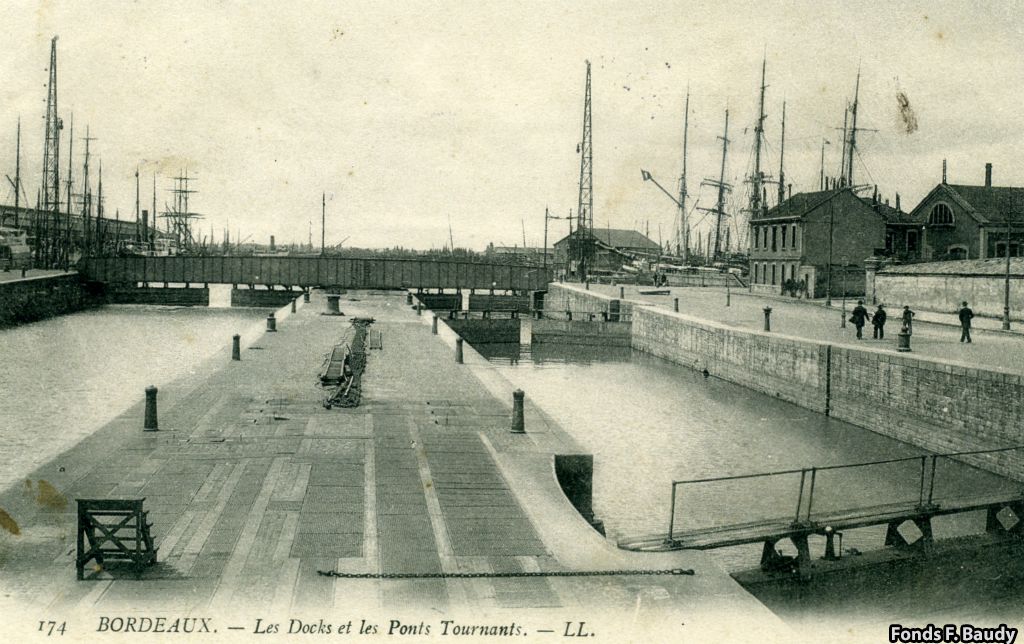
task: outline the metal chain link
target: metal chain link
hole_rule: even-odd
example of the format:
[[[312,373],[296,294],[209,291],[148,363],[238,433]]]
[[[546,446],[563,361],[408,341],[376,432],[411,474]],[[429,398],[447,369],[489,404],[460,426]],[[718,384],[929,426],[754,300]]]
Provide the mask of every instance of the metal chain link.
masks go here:
[[[672,569],[638,570],[557,571],[517,572],[425,573],[346,573],[333,570],[329,571],[317,570],[319,575],[324,576],[351,579],[445,579],[468,578],[517,578],[540,577],[582,577],[605,576],[629,576],[678,575],[694,576],[696,572],[692,569],[673,568]]]

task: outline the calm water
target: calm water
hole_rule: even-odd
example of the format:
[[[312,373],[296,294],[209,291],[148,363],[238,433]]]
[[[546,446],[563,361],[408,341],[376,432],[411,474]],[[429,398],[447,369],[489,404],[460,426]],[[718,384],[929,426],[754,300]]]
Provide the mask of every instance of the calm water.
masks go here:
[[[143,397],[144,388],[151,384],[158,386],[193,372],[204,359],[229,345],[232,334],[239,333],[245,342],[259,336],[267,311],[262,309],[228,309],[114,305],[0,331],[0,458],[5,465],[0,471],[0,489],[4,489],[108,422]]]
[[[474,346],[595,456],[594,504],[610,538],[666,532],[669,518],[671,481],[870,461],[920,455],[923,450],[737,386],[628,349],[503,345]],[[677,527],[688,528],[795,515],[800,476],[793,475],[681,486],[676,507]],[[918,499],[920,466],[919,461],[818,473],[813,507],[832,510]],[[959,493],[976,493],[1020,487],[1002,478],[947,460],[937,468],[935,500]],[[984,531],[984,516],[965,515],[934,520],[937,538]],[[757,567],[761,545],[714,550],[717,559],[730,570]],[[849,531],[843,537],[843,548],[876,549],[883,545],[884,527]],[[823,544],[812,545],[818,557]]]

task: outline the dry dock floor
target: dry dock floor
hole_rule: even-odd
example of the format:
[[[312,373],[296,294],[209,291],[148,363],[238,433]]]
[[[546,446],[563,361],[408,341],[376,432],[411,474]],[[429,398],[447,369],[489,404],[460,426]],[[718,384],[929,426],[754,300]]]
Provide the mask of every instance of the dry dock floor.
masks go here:
[[[386,632],[392,619],[434,625],[428,638],[439,637],[440,619],[479,624],[519,623],[528,637],[562,636],[568,622],[607,642],[676,640],[688,634],[756,640],[781,627],[776,618],[701,553],[647,554],[621,552],[589,527],[557,487],[551,455],[580,452],[571,439],[528,402],[525,436],[509,433],[512,386],[467,345],[465,365],[453,361],[454,335],[442,322],[439,335],[432,335],[429,311],[419,316],[405,304],[404,293],[351,292],[342,298],[343,317],[326,316],[321,293],[294,313],[278,312],[278,333],[266,333],[232,362],[226,347],[187,378],[160,389],[158,432],[143,432],[141,402],[1,496],[0,506],[17,526],[17,535],[0,530],[0,605],[22,617],[33,631],[38,620],[63,619],[86,640],[102,615],[211,616],[221,635],[252,635],[257,617],[289,627],[289,619],[375,622]],[[84,581],[75,581],[75,498],[144,498],[159,552],[158,563],[137,577],[128,570],[91,568]],[[384,348],[369,350],[360,407],[324,409],[317,374],[331,346],[350,336],[352,316],[374,317],[370,335],[379,334]],[[318,570],[351,573],[510,573],[693,568],[695,576],[612,576],[355,579],[319,575]]]

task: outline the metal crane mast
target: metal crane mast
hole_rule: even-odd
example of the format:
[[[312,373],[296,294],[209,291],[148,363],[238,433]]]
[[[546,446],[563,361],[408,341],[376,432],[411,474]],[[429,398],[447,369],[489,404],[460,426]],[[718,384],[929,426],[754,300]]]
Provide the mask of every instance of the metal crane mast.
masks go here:
[[[688,87],[686,96],[684,122],[682,171],[679,184],[679,197],[678,201],[679,215],[677,238],[677,251],[681,256],[684,263],[689,260],[689,224],[686,210],[687,188],[687,158],[689,101],[690,95]]]
[[[57,74],[56,49],[57,37],[55,35],[51,41],[47,105],[45,121],[45,131],[42,176],[42,207],[44,212],[52,213],[50,241],[46,259],[48,263],[55,260],[57,252],[56,239],[60,229],[59,222],[60,188],[59,171],[59,147],[62,124],[57,111]]]
[[[579,275],[582,280],[586,279],[593,250],[593,210],[591,104],[591,66],[590,61],[586,61],[586,78],[582,137],[579,150],[581,159],[577,215],[577,241],[579,264]]]

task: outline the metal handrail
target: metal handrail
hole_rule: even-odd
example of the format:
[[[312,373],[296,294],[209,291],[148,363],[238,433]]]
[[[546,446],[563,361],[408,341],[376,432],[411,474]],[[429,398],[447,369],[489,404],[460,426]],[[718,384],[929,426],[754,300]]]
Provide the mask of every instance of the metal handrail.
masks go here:
[[[998,453],[1024,449],[1024,445],[990,449],[928,454],[847,464],[779,470],[747,474],[672,481],[670,516],[667,543],[674,542],[674,533],[677,495],[677,487],[682,485],[739,480],[800,474],[800,480],[793,525],[800,525],[804,523],[811,524],[814,496],[818,472],[837,470],[915,461],[920,461],[919,488],[918,506],[924,508],[933,506],[937,462],[941,458],[953,458],[963,456]],[[807,490],[806,511],[803,511],[805,490]],[[925,493],[925,479],[928,479],[927,500]],[[806,484],[808,472],[810,476],[810,484]],[[926,462],[931,459],[930,469]],[[801,522],[801,514],[805,518]]]

